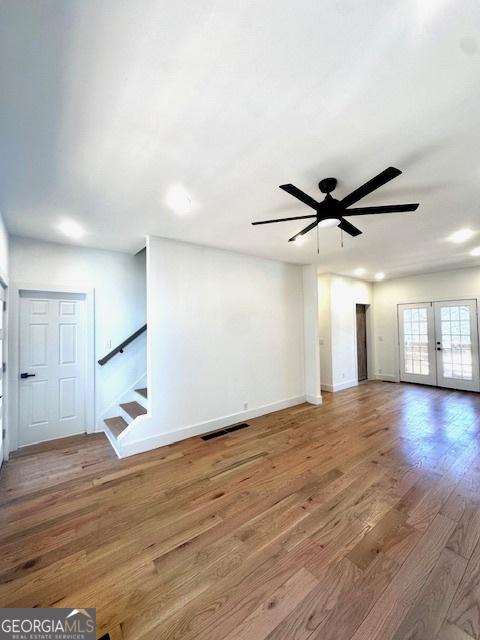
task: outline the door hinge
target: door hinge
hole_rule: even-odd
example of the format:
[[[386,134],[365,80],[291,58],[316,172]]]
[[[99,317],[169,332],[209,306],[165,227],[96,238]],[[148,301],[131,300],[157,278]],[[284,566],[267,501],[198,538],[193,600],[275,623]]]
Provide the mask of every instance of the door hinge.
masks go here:
[[[3,303],[2,308],[3,306],[3,311],[5,312],[7,308],[7,303],[4,299]]]
[[[2,365],[2,372],[5,373],[7,369],[7,367],[6,362],[3,362]]]
[[[6,429],[2,429],[2,440],[5,440],[6,438]]]

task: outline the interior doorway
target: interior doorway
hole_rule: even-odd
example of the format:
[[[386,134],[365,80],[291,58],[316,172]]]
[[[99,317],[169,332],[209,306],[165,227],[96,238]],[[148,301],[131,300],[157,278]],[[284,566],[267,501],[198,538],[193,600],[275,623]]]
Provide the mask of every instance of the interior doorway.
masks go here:
[[[455,300],[398,305],[399,325],[400,367],[400,380],[457,389],[476,391],[480,391],[480,384],[477,308],[476,300]]]
[[[356,333],[357,355],[357,370],[358,382],[360,382],[368,379],[367,341],[367,318],[366,320],[367,305],[363,304],[356,304]]]

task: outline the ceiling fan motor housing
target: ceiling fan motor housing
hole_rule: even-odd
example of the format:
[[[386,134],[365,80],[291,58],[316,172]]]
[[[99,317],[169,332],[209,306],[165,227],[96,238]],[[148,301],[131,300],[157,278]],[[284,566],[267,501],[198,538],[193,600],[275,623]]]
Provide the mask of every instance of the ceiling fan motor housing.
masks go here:
[[[327,194],[331,192],[336,189],[337,183],[337,179],[335,178],[330,177],[328,178],[322,179],[319,183],[319,187],[321,192]]]

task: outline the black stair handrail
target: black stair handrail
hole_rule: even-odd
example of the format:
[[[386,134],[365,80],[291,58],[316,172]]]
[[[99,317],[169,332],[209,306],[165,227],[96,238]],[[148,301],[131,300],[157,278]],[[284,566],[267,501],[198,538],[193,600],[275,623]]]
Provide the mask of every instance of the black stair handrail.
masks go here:
[[[140,328],[106,355],[98,361],[98,364],[102,366],[105,364],[118,353],[123,353],[124,348],[137,338],[139,336],[147,330],[147,323]]]

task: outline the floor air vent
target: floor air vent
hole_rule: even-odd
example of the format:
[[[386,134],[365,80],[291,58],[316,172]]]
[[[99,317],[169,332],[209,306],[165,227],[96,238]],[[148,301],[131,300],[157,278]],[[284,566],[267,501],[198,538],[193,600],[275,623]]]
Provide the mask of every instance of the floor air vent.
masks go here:
[[[243,423],[235,425],[228,427],[223,429],[213,432],[201,436],[201,439],[205,441],[225,435],[232,432],[244,429],[250,426],[248,423]]]
[[[250,426],[248,423],[243,423],[239,424],[229,427],[226,428],[225,431],[230,432],[232,432],[246,428]]]
[[[202,440],[206,441],[227,434],[227,430],[220,430],[201,436]]]

